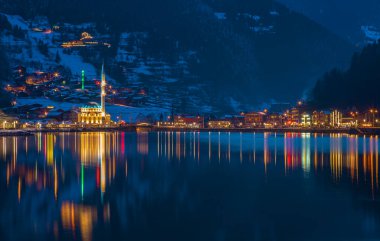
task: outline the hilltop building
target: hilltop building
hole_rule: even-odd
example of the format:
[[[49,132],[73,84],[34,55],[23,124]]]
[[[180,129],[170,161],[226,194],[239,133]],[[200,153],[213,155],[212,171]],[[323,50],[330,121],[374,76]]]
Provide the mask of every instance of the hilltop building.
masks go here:
[[[109,125],[111,121],[111,119],[110,115],[106,113],[105,103],[106,91],[106,79],[104,71],[104,65],[102,66],[101,87],[101,103],[100,107],[97,103],[92,102],[85,106],[80,108],[80,112],[78,114],[78,121],[76,121],[80,124],[95,125]]]
[[[63,42],[61,45],[62,48],[74,48],[85,47],[104,46],[110,48],[111,46],[112,45],[108,43],[95,40],[93,36],[86,32],[82,32],[80,40],[74,40],[66,42]]]

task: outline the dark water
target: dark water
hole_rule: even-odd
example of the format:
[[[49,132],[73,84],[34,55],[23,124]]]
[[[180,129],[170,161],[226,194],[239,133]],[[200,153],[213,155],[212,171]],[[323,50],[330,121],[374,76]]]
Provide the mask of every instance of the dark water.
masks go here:
[[[212,240],[380,240],[379,147],[378,137],[364,137],[341,135],[206,133],[119,133],[66,133],[40,134],[30,137],[0,137],[0,240]]]

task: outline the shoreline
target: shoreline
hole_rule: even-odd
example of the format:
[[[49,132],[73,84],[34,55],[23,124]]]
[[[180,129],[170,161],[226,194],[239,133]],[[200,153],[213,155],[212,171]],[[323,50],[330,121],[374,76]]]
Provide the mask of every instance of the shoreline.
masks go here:
[[[363,136],[366,135],[380,135],[380,128],[352,128],[338,129],[320,128],[316,129],[310,128],[228,128],[218,129],[200,128],[196,129],[182,128],[171,128],[153,127],[152,130],[155,131],[171,131],[190,132],[194,131],[201,132],[229,132],[240,133],[238,132],[245,133],[300,133],[323,134],[350,134]]]
[[[45,133],[70,132],[74,133],[87,132],[113,132],[117,131],[132,132],[157,132],[161,131],[178,132],[222,132],[245,133],[300,133],[323,134],[350,134],[362,136],[369,135],[380,135],[380,128],[358,128],[336,129],[323,128],[319,129],[307,128],[228,128],[220,129],[198,128],[173,128],[167,127],[145,126],[141,127],[141,126],[132,125],[125,127],[118,127],[96,128],[81,128],[39,129],[22,129],[0,130],[0,137],[13,136],[31,136],[37,133]]]

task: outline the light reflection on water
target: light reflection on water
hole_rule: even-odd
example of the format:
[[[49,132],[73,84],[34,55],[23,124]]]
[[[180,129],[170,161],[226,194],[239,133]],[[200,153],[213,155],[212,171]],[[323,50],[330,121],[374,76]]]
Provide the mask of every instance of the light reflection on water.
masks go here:
[[[109,234],[130,236],[133,240],[137,231],[151,228],[152,218],[163,214],[155,209],[176,208],[174,220],[166,220],[168,225],[184,219],[180,214],[184,212],[201,217],[208,199],[208,193],[216,190],[196,190],[199,182],[225,182],[221,178],[238,181],[232,189],[220,190],[214,195],[223,197],[236,187],[251,190],[249,185],[270,186],[271,190],[277,192],[290,191],[299,184],[317,189],[318,183],[339,188],[337,192],[352,193],[366,200],[370,207],[378,209],[379,169],[378,137],[364,137],[340,134],[320,135],[316,134],[234,133],[165,132],[149,133],[97,133],[49,133],[26,137],[0,137],[0,179],[2,198],[0,205],[0,234],[6,239],[72,239],[93,240],[105,238]],[[257,220],[249,220],[255,231],[239,238],[251,240],[258,235],[268,240],[275,240],[272,236],[281,235],[281,240],[303,240],[302,232],[288,239],[276,226],[264,231]],[[223,221],[212,235],[205,231],[203,235],[190,237],[218,239],[234,239],[237,231],[225,224],[233,221]],[[378,217],[371,217],[368,225],[368,219],[362,220],[364,224],[371,232],[358,232],[357,237],[375,237],[379,236]],[[331,193],[320,189],[314,196],[331,198]],[[223,199],[214,201],[223,207],[239,205],[239,203],[225,203]],[[256,187],[256,196],[272,195]],[[297,179],[295,186],[285,186],[281,183]],[[233,220],[226,211],[218,211],[224,218]],[[178,239],[181,235],[172,234],[168,240]],[[245,198],[245,193],[240,193],[237,202]],[[275,216],[273,223],[283,218]],[[166,234],[165,228],[157,233]],[[263,208],[271,208],[264,203]],[[245,221],[241,217],[237,223]],[[253,198],[248,194],[247,199]]]

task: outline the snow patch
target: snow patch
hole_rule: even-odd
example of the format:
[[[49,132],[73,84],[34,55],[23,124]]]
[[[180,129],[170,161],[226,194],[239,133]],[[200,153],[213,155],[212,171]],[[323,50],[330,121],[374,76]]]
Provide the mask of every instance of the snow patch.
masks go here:
[[[152,74],[149,70],[148,65],[147,67],[144,63],[140,63],[140,66],[136,68],[135,69],[135,73],[147,75],[152,75]]]
[[[231,96],[229,99],[229,103],[232,108],[236,111],[238,112],[240,107],[240,103],[233,98]]]
[[[174,78],[170,78],[166,77],[167,78],[164,78],[163,82],[166,83],[174,83],[178,81],[178,80]]]
[[[23,30],[27,30],[29,29],[28,24],[24,21],[22,17],[17,15],[12,15],[4,14],[7,18],[9,22],[12,26],[17,26],[21,28]]]
[[[271,11],[268,13],[272,16],[279,16],[279,12],[275,10]]]
[[[364,34],[365,34],[366,38],[367,38],[371,40],[376,41],[380,39],[380,32],[376,27],[372,26],[361,26],[361,29]]]
[[[61,64],[68,67],[71,71],[73,75],[80,75],[82,70],[85,70],[87,76],[91,76],[94,77],[98,74],[94,66],[90,64],[83,61],[81,56],[77,55],[70,54],[65,54],[62,49],[58,49],[57,51],[58,51],[61,57],[61,61],[60,64]],[[107,77],[107,81],[111,78]]]
[[[273,26],[254,26],[256,27],[251,27],[251,30],[257,33],[262,32],[272,32],[274,28]]]
[[[238,16],[242,15],[243,17],[253,20],[257,22],[261,20],[261,17],[257,15],[253,15],[248,13],[244,13],[242,14],[238,13]]]
[[[227,13],[221,12],[215,12],[214,15],[218,20],[226,20],[227,19],[226,14]]]

